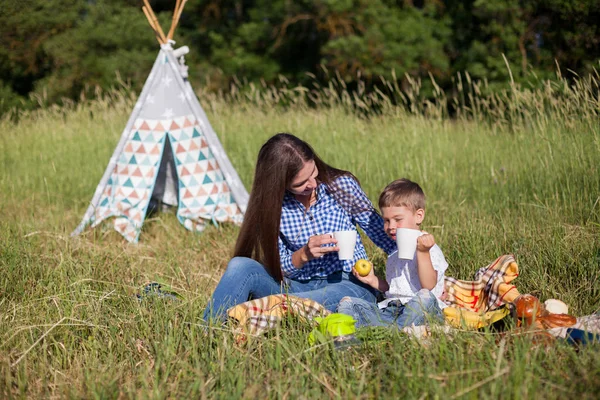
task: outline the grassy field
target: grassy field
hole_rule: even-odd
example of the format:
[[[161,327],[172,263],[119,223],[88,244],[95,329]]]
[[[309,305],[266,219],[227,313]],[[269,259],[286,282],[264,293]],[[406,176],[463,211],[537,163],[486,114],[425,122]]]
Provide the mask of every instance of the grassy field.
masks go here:
[[[546,348],[521,335],[501,336],[487,332],[459,332],[453,335],[435,335],[426,344],[390,331],[363,332],[363,345],[347,351],[334,351],[330,345],[308,346],[306,339],[311,327],[296,320],[239,348],[230,330],[213,328],[206,336],[198,325],[205,305],[229,259],[237,233],[237,227],[210,228],[199,236],[185,230],[170,212],[146,220],[139,245],[129,245],[106,225],[74,239],[68,235],[78,224],[113,151],[133,105],[131,99],[116,94],[100,100],[23,115],[17,124],[6,117],[0,125],[0,398],[318,398],[596,398],[600,387],[600,346],[589,346],[580,350],[560,342]],[[215,130],[247,187],[251,184],[255,159],[261,144],[274,133],[287,130],[309,141],[326,162],[354,172],[373,201],[388,181],[404,176],[421,183],[428,197],[425,229],[434,234],[449,263],[448,275],[466,279],[500,255],[512,252],[520,265],[520,276],[515,282],[521,292],[565,301],[577,317],[600,309],[600,110],[597,79],[571,87],[549,86],[535,90],[517,89],[498,97],[478,97],[476,84],[457,97],[458,118],[448,119],[444,108],[435,103],[418,103],[419,107],[393,106],[384,97],[336,97],[324,87],[318,94],[316,109],[301,103],[285,108],[273,107],[280,100],[268,88],[227,99],[205,96],[201,99]],[[184,301],[137,300],[135,295],[147,281],[161,281],[179,290]],[[380,114],[365,118],[348,110],[369,106],[380,103]],[[381,274],[385,256],[371,244],[368,250]]]

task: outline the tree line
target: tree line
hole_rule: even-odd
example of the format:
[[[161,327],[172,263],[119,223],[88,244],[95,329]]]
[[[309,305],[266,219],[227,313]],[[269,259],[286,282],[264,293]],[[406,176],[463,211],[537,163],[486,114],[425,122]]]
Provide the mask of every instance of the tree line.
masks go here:
[[[282,76],[294,84],[309,85],[315,80],[325,82],[332,73],[350,87],[360,79],[372,88],[384,79],[405,83],[408,76],[433,80],[442,88],[449,88],[456,74],[467,72],[472,79],[485,80],[487,90],[498,90],[512,80],[532,85],[556,75],[557,67],[572,74],[587,74],[598,68],[600,59],[600,2],[595,0],[224,0],[188,0],[174,38],[178,45],[187,45],[192,50],[187,58],[192,82],[206,90],[226,90],[236,78],[276,84]],[[135,91],[141,89],[157,53],[158,45],[141,9],[142,0],[2,0],[0,6],[0,114],[13,107],[29,108],[79,98],[81,94],[92,95],[97,87],[108,90],[125,82]],[[169,28],[175,0],[151,0],[151,4],[164,30]]]

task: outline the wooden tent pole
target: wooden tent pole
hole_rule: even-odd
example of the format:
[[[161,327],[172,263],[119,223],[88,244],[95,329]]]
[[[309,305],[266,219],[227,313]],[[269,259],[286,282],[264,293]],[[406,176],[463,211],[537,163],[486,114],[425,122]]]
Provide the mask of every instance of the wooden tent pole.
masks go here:
[[[176,21],[178,10],[180,6],[181,0],[176,0],[176,4],[173,13],[171,26],[167,35],[167,39],[170,40],[172,39],[176,25]]]
[[[172,24],[170,32],[169,32],[171,36],[169,37],[171,38],[178,23],[184,7],[187,1],[188,0],[177,0],[180,1],[180,5],[176,11],[176,16],[174,13],[174,21]]]
[[[164,43],[161,40],[157,30],[155,27],[151,17],[147,10],[145,6],[143,6],[142,9],[148,21],[148,22],[155,34],[155,36],[160,45]]]
[[[148,1],[149,0],[143,0],[148,12],[153,22],[162,44],[168,43],[167,42],[167,40],[155,14],[154,13]]]

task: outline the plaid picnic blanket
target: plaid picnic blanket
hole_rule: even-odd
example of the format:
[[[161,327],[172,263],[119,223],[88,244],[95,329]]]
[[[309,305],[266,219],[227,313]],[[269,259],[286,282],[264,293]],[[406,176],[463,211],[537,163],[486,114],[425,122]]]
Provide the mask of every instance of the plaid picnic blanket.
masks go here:
[[[238,340],[243,338],[247,335],[259,335],[274,327],[288,314],[296,315],[305,320],[311,320],[317,316],[324,316],[330,314],[321,304],[313,300],[301,298],[284,294],[278,294],[252,300],[236,305],[228,310],[228,315],[239,322]]]
[[[446,296],[444,300],[448,305],[464,308],[479,313],[490,311],[497,309],[503,305],[511,302],[520,294],[515,285],[510,283],[518,276],[518,265],[512,255],[504,255],[499,257],[491,264],[478,270],[473,281],[458,280],[452,277],[445,277],[444,287]]]
[[[503,255],[487,266],[478,270],[473,281],[460,280],[446,276],[444,284],[446,297],[444,301],[449,305],[463,308],[480,313],[491,311],[499,308],[503,305],[511,302],[520,294],[514,285],[510,284],[518,275],[518,266],[512,255]],[[288,314],[296,315],[305,320],[311,320],[317,316],[325,316],[331,314],[320,304],[312,300],[284,294],[278,294],[252,300],[236,305],[228,310],[228,316],[232,318],[238,322],[238,342],[243,340],[249,335],[259,335],[276,326]]]

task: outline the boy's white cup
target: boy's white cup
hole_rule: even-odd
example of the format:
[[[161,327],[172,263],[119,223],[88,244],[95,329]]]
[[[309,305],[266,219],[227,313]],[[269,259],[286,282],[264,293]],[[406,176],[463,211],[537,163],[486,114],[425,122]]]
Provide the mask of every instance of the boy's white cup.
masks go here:
[[[333,237],[338,241],[337,246],[338,248],[339,246],[338,257],[339,260],[350,260],[354,258],[354,251],[357,239],[357,231],[353,230],[347,231],[339,231],[332,233]]]
[[[415,254],[417,245],[417,238],[425,233],[421,232],[423,231],[412,229],[404,228],[400,228],[396,230],[396,240],[398,251],[398,258],[408,260],[412,260]]]

